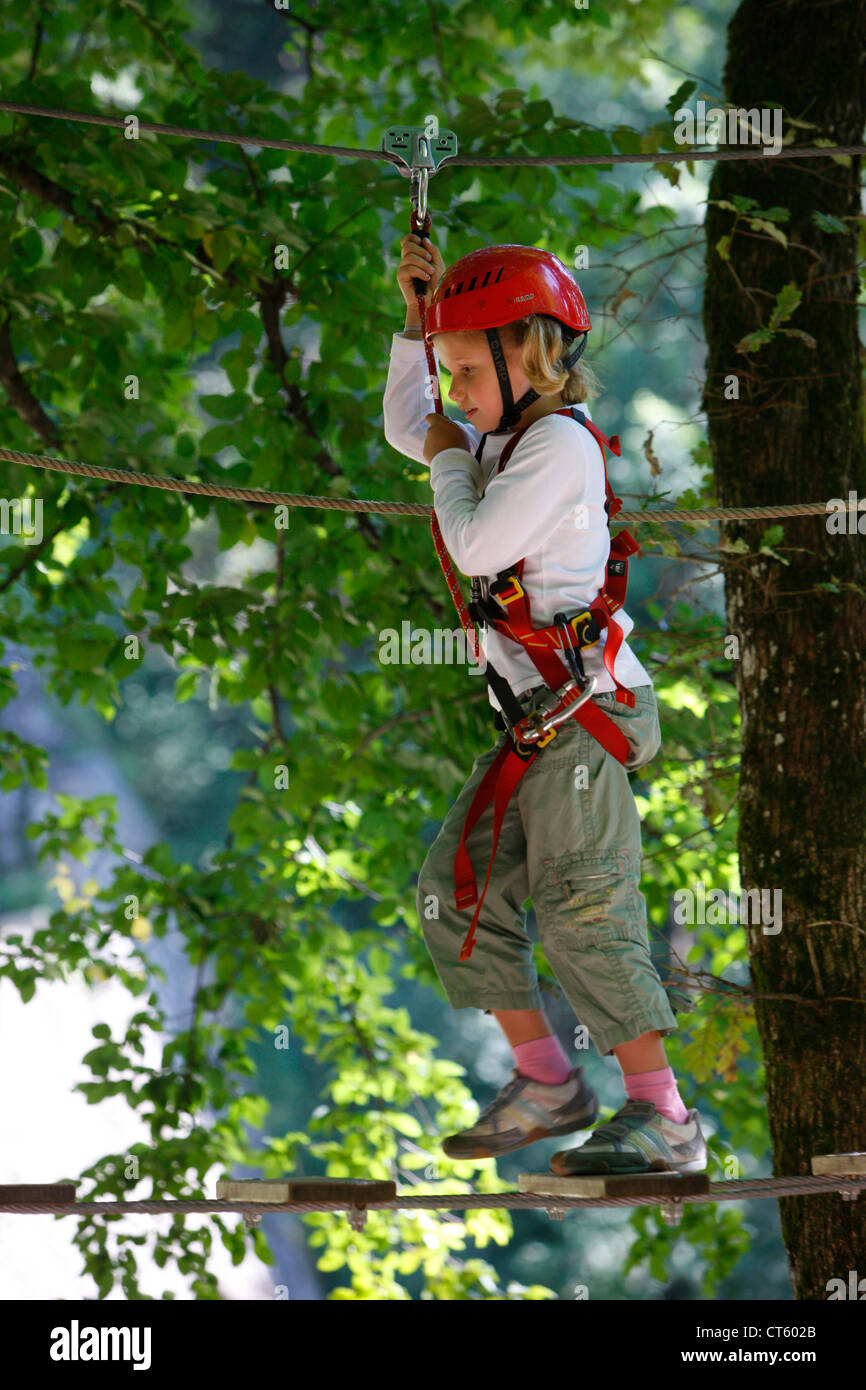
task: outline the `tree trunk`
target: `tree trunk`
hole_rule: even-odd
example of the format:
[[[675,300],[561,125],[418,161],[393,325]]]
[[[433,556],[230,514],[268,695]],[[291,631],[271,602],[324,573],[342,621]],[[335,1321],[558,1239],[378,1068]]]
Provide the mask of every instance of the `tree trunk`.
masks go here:
[[[758,920],[746,928],[759,1034],[764,1052],[774,1176],[808,1175],[813,1154],[866,1150],[866,912],[866,534],[830,534],[827,515],[783,520],[785,564],[764,554],[725,555],[728,633],[738,636],[740,658],[735,664],[742,730],[738,844],[742,888],[782,890],[781,931],[772,935]],[[740,218],[724,261],[714,248],[734,227],[735,213],[710,204],[707,215],[707,281],[703,315],[708,354],[704,401],[720,506],[745,506],[866,497],[861,359],[857,324],[860,157],[850,157],[847,168],[830,158],[783,160],[767,156],[763,160],[715,163],[709,199],[755,198],[759,210],[785,206],[787,246]],[[800,144],[861,144],[864,127],[864,51],[866,0],[817,6],[809,0],[745,0],[731,20],[724,82],[727,103],[740,109],[781,105],[783,135]],[[796,1300],[826,1300],[828,1280],[866,1276],[866,1192],[853,1203],[834,1193],[780,1199],[781,1224]],[[743,336],[768,325],[777,293],[794,282],[803,299],[770,341],[749,355],[736,346]],[[722,544],[742,538],[756,552],[769,521],[722,524]],[[842,220],[844,233],[821,230],[812,216],[816,210]],[[740,399],[725,399],[725,378],[738,377]]]

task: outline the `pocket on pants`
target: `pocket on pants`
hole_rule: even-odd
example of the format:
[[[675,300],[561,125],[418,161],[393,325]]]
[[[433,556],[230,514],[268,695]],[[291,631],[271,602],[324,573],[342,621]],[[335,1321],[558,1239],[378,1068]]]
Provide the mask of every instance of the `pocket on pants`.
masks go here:
[[[659,751],[662,740],[657,705],[653,691],[648,699],[638,693],[643,689],[652,691],[652,687],[638,687],[635,692],[636,700],[634,709],[617,701],[615,690],[592,697],[594,703],[615,723],[629,743],[630,753],[625,765],[628,770],[637,770],[651,761]]]
[[[542,949],[578,1017],[605,1036],[617,1025],[635,1027],[633,1037],[653,1026],[647,1020],[662,1021],[669,1015],[665,992],[651,955],[645,906],[631,857],[614,849],[607,854],[570,855],[543,861],[544,871],[537,884],[541,905],[536,912]]]
[[[619,942],[648,944],[646,929],[630,907],[637,885],[629,870],[629,859],[624,853],[594,858],[569,856],[566,863],[545,859],[543,880],[537,893],[542,911],[555,927],[572,933],[581,946],[597,948]]]

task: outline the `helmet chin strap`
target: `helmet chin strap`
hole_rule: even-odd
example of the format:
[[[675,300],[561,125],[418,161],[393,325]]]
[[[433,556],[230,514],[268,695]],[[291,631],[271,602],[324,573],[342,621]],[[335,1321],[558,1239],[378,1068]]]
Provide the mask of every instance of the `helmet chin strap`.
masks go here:
[[[496,433],[513,430],[517,424],[523,411],[536,400],[540,398],[538,393],[531,387],[515,404],[505,357],[499,333],[496,328],[485,329],[500,387],[503,406],[503,412],[496,429],[490,433]],[[563,368],[568,369],[576,363],[586,346],[587,334],[584,330],[580,346],[559,359]]]

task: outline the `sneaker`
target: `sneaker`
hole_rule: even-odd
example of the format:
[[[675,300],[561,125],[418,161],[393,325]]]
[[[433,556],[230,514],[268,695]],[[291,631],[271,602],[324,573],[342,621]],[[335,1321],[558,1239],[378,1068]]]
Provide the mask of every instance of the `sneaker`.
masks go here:
[[[550,1160],[550,1172],[565,1176],[656,1172],[703,1172],[707,1166],[707,1149],[697,1108],[688,1110],[686,1122],[678,1125],[657,1111],[655,1105],[649,1101],[629,1100],[611,1119],[597,1127],[587,1141],[575,1149],[557,1151]]]
[[[550,1136],[571,1133],[589,1127],[598,1116],[598,1099],[585,1081],[582,1067],[576,1065],[565,1082],[555,1085],[542,1083],[519,1073],[518,1068],[512,1068],[511,1079],[485,1109],[471,1128],[446,1138],[442,1143],[444,1153],[453,1158],[462,1159],[500,1156]]]

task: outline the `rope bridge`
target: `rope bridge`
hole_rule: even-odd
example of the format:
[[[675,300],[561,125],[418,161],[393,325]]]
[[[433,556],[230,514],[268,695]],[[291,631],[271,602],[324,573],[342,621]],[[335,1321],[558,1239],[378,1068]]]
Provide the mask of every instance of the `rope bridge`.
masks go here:
[[[570,1209],[659,1205],[665,1221],[678,1225],[684,1204],[840,1193],[845,1200],[855,1201],[866,1184],[866,1153],[816,1155],[812,1160],[812,1175],[710,1182],[706,1174],[655,1173],[562,1177],[531,1173],[519,1174],[518,1189],[494,1194],[397,1192],[394,1181],[292,1176],[281,1180],[219,1180],[217,1199],[183,1198],[164,1199],[76,1201],[74,1183],[0,1185],[0,1213],[102,1215],[131,1214],[162,1215],[240,1213],[249,1227],[259,1222],[263,1214],[345,1211],[352,1228],[362,1229],[368,1210],[411,1210],[546,1209],[551,1217],[560,1218]]]

